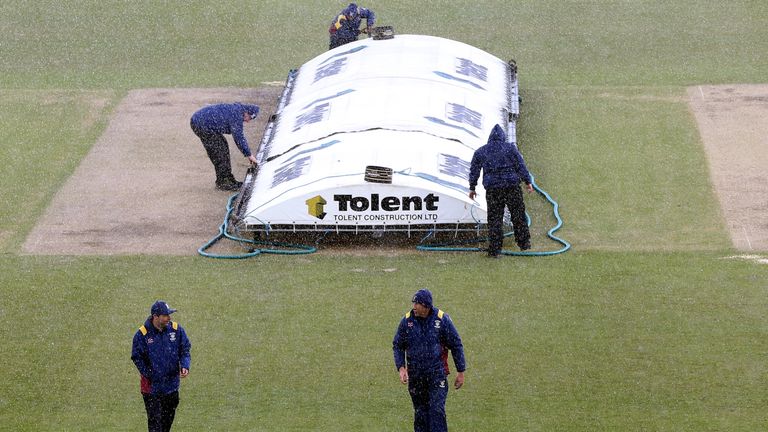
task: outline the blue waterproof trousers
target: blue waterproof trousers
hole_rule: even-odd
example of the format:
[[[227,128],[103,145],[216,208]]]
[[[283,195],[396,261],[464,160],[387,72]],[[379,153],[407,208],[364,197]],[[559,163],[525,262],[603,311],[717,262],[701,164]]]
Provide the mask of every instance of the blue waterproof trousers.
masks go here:
[[[149,432],[170,432],[175,417],[175,413],[179,403],[179,393],[177,391],[169,394],[163,395],[142,394],[144,401],[147,414],[148,428]]]
[[[447,432],[447,422],[446,418],[445,405],[448,392],[448,381],[446,376],[441,373],[436,373],[423,376],[413,377],[409,377],[408,386],[414,409],[414,432]]]
[[[217,185],[235,182],[234,176],[232,172],[229,148],[228,142],[223,134],[207,131],[199,128],[191,124],[192,131],[198,136],[202,143],[210,160],[214,167],[215,171]]]
[[[335,48],[358,40],[358,36],[350,37],[341,37],[334,34],[330,34],[329,50],[330,50]]]
[[[489,238],[489,246],[488,251],[489,255],[498,255],[502,249],[503,241],[503,219],[505,206],[509,210],[514,230],[514,236],[516,244],[520,247],[530,244],[530,234],[525,213],[525,206],[522,191],[519,185],[506,188],[494,188],[486,189],[487,211]]]

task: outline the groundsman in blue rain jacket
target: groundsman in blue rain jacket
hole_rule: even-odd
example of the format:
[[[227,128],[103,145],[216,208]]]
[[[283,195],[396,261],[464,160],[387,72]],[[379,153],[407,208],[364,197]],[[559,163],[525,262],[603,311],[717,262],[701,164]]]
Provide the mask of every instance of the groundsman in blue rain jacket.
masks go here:
[[[329,49],[332,49],[350,42],[356,41],[361,32],[359,28],[361,23],[361,19],[365,17],[367,27],[365,31],[369,33],[376,20],[374,12],[364,7],[360,7],[354,3],[350,3],[347,7],[340,12],[333,20],[330,26],[329,31],[330,38]]]
[[[483,170],[483,185],[485,189],[516,187],[522,182],[531,184],[531,177],[522,156],[515,145],[507,141],[506,134],[501,126],[497,124],[493,128],[485,145],[476,150],[471,161],[469,181],[470,190],[474,190],[479,178],[481,169]]]
[[[485,145],[476,150],[471,161],[469,179],[469,197],[474,200],[477,194],[475,190],[482,169],[483,174],[483,185],[486,191],[487,213],[489,236],[488,257],[500,257],[503,242],[503,222],[504,208],[508,207],[514,228],[515,241],[522,251],[530,248],[530,237],[520,183],[524,181],[528,193],[533,192],[532,179],[522,156],[514,143],[508,142],[506,135],[501,126],[497,124],[493,128]]]
[[[454,385],[457,390],[463,385],[466,366],[462,341],[449,315],[432,306],[432,293],[426,289],[421,289],[415,293],[412,300],[414,308],[401,319],[393,340],[394,361],[402,383],[407,384],[414,408],[414,431],[419,432],[447,432],[447,423],[445,406],[448,390],[447,376],[450,372],[447,358],[450,351],[458,374]]]
[[[216,187],[223,190],[231,191],[238,190],[242,184],[235,179],[232,173],[229,146],[224,135],[227,134],[231,135],[237,147],[253,166],[257,163],[257,159],[252,153],[244,133],[244,125],[257,117],[260,108],[256,105],[237,103],[223,103],[206,106],[195,112],[192,116],[190,122],[190,127],[201,141],[211,162],[214,166],[216,177]]]

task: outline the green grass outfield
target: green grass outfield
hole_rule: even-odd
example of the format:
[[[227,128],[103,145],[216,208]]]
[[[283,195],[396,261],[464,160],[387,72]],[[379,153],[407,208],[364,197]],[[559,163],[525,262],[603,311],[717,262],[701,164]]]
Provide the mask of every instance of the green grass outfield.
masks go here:
[[[502,58],[518,59],[523,97],[519,141],[536,180],[560,202],[565,225],[560,234],[575,246],[567,254],[545,258],[510,258],[490,263],[479,254],[417,253],[394,257],[264,256],[245,261],[209,260],[197,257],[41,257],[21,255],[23,239],[108,123],[112,109],[131,88],[251,86],[284,79],[288,71],[327,49],[326,24],[345,3],[313,0],[292,2],[20,1],[0,2],[0,365],[0,431],[141,430],[145,423],[136,370],[129,358],[132,335],[157,297],[182,310],[174,317],[187,329],[193,343],[193,368],[182,388],[182,401],[175,430],[403,431],[410,426],[413,411],[391,361],[391,338],[414,290],[425,285],[434,291],[437,305],[451,314],[464,339],[469,367],[465,388],[450,394],[447,407],[451,431],[626,431],[630,430],[751,431],[768,429],[766,409],[768,325],[766,320],[768,265],[725,258],[734,255],[709,179],[705,155],[684,94],[687,85],[765,82],[768,69],[768,5],[763,1],[436,1],[417,8],[409,1],[362,1],[398,32],[430,34],[467,42]],[[548,224],[546,206],[529,197],[533,221]],[[542,241],[538,227],[537,248],[556,247]]]

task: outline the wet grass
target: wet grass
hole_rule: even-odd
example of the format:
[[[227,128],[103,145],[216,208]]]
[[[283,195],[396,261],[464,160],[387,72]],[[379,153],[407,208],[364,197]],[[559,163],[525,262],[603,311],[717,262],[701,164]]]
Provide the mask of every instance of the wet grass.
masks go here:
[[[251,2],[224,0],[215,3],[131,2],[85,0],[74,4],[45,0],[34,7],[22,0],[10,0],[0,3],[0,36],[6,61],[0,63],[0,81],[5,88],[112,88],[253,86],[254,82],[284,80],[289,69],[299,66],[327,48],[327,29],[332,17],[344,6],[344,2],[304,0],[288,4],[274,0]],[[676,85],[761,82],[768,67],[768,58],[762,54],[768,33],[764,20],[768,13],[768,4],[758,0],[731,0],[726,7],[709,1],[679,0],[671,4],[658,1],[570,1],[544,0],[506,1],[496,0],[460,1],[440,0],[418,7],[404,0],[372,0],[364,4],[376,11],[379,24],[393,26],[398,34],[427,34],[451,38],[479,47],[503,59],[516,58],[523,74],[522,87],[570,85]]]
[[[558,201],[565,224],[560,234],[578,249],[625,250],[710,250],[728,247],[729,240],[710,181],[705,156],[682,87],[563,87],[559,88],[529,88],[523,94],[523,109],[526,115],[521,117],[519,141],[529,167],[543,187]],[[539,197],[529,196],[528,203],[540,218],[552,210]]]
[[[174,317],[187,329],[193,342],[192,375],[184,381],[177,427],[184,430],[403,430],[410,422],[410,401],[392,366],[391,338],[415,288],[425,286],[434,289],[436,305],[451,314],[464,339],[469,366],[466,387],[449,395],[448,411],[452,427],[458,430],[760,430],[766,426],[763,391],[766,385],[765,288],[768,266],[737,260],[725,260],[720,253],[640,253],[580,252],[551,258],[488,260],[468,254],[430,254],[387,258],[305,256],[294,260],[270,255],[244,262],[148,257],[117,258],[9,257],[0,260],[0,274],[3,326],[0,333],[4,379],[0,399],[0,422],[17,430],[137,430],[144,424],[137,376],[130,359],[130,340],[154,298],[168,298],[179,311]]]
[[[0,164],[3,168],[2,197],[0,204],[0,253],[18,253],[25,236],[32,228],[57,190],[73,172],[105,127],[111,109],[118,100],[116,92],[108,90],[97,91],[77,90],[0,90],[0,142]]]

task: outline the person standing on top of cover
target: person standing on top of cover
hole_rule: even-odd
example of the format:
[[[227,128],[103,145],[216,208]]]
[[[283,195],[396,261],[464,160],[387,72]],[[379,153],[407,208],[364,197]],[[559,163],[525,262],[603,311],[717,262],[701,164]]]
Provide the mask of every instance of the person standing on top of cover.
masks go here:
[[[523,251],[531,248],[529,231],[525,213],[525,206],[519,182],[525,182],[528,194],[533,190],[531,177],[524,161],[515,144],[508,142],[506,135],[501,126],[496,124],[490,133],[487,144],[476,150],[471,161],[469,179],[469,198],[474,200],[477,194],[475,190],[482,168],[483,174],[483,185],[486,191],[487,213],[489,236],[488,256],[492,258],[498,258],[502,248],[503,240],[503,218],[505,206],[509,209],[514,229],[515,242]]]
[[[457,372],[454,387],[459,390],[464,383],[464,374],[466,366],[462,341],[449,315],[432,306],[432,293],[426,289],[420,289],[412,296],[413,308],[401,319],[393,340],[394,361],[402,383],[407,384],[414,408],[414,432],[447,432],[445,405],[448,392],[447,376],[450,372],[447,357],[450,349]]]
[[[244,124],[249,122],[256,117],[259,111],[259,106],[238,103],[209,105],[194,113],[190,121],[190,125],[193,131],[200,139],[215,169],[216,179],[216,187],[221,190],[236,191],[242,186],[242,182],[236,181],[232,173],[229,147],[224,134],[231,134],[237,146],[243,154],[252,164],[256,165],[257,161],[250,149],[244,133]]]
[[[361,32],[359,28],[361,23],[361,19],[365,17],[367,26],[362,32],[370,34],[371,29],[375,22],[375,15],[373,11],[356,5],[355,3],[351,3],[339,13],[333,20],[329,29],[330,39],[329,50],[357,40],[358,36]]]
[[[170,432],[179,401],[180,378],[188,377],[191,361],[191,344],[184,329],[177,323],[171,321],[170,315],[176,311],[163,301],[156,301],[151,308],[151,314],[133,337],[131,358],[141,375],[140,386],[145,405],[149,432]]]

